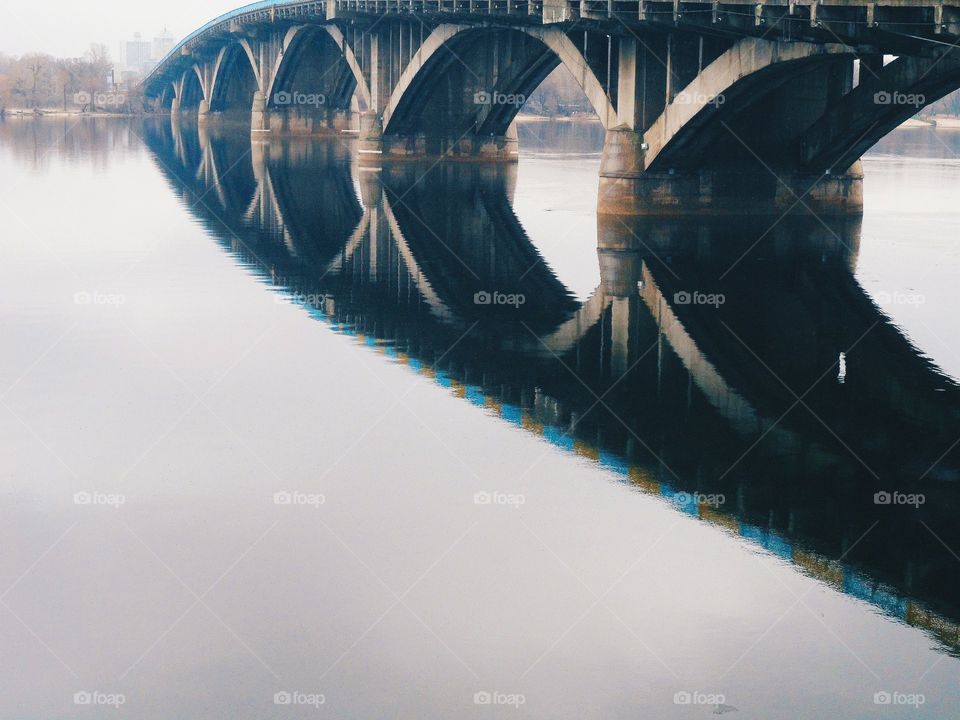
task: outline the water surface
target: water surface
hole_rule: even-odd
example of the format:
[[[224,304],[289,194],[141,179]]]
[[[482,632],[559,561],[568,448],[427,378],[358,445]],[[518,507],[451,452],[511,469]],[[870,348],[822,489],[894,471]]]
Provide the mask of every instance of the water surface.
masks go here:
[[[158,122],[10,122],[0,125],[0,204],[8,221],[0,242],[2,519],[2,715],[47,718],[104,717],[104,708],[75,705],[75,692],[122,693],[128,717],[690,717],[737,708],[736,718],[952,718],[958,701],[957,473],[959,339],[956,322],[958,135],[901,130],[865,158],[867,209],[862,219],[744,219],[719,222],[623,222],[595,217],[599,134],[567,122],[521,129],[523,157],[515,168],[427,163],[359,172],[350,142],[304,140],[251,144],[247,135]],[[322,706],[276,704],[277,692],[324,698]],[[900,693],[924,705],[877,705],[877,693]],[[899,493],[916,504],[875,504],[877,492]]]

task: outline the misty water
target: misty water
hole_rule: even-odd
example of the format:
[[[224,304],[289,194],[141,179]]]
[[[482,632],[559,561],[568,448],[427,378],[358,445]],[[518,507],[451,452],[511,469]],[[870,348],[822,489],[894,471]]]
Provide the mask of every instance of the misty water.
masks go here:
[[[0,490],[0,716],[30,718],[436,718],[443,717],[630,718],[951,718],[960,702],[960,491],[960,330],[958,323],[960,132],[897,130],[866,156],[863,218],[759,217],[705,221],[597,219],[596,204],[602,129],[577,122],[524,123],[517,166],[429,163],[361,169],[351,140],[305,139],[251,143],[249,133],[182,124],[74,119],[0,122]],[[124,697],[120,708],[83,707],[84,692]]]

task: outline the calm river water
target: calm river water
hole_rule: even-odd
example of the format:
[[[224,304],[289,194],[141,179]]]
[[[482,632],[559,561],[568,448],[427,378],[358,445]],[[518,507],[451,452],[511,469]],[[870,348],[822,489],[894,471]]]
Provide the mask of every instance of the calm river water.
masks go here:
[[[527,123],[521,129],[522,157],[518,166],[406,165],[373,173],[357,167],[350,142],[302,140],[251,144],[248,134],[148,122],[65,120],[0,122],[0,491],[0,718],[687,718],[729,713],[736,718],[954,718],[960,705],[960,388],[960,242],[960,133],[898,130],[867,156],[863,219],[753,218],[707,222],[598,220],[595,212],[601,131],[576,123]]]

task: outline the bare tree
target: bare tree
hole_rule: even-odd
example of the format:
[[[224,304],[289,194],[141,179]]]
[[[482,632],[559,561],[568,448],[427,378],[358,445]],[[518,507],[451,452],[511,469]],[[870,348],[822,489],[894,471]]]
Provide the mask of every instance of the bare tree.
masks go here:
[[[105,87],[108,73],[113,67],[108,48],[104,43],[92,43],[85,56],[87,66],[85,74],[85,88],[89,91],[90,99],[90,111],[96,111],[96,94]]]

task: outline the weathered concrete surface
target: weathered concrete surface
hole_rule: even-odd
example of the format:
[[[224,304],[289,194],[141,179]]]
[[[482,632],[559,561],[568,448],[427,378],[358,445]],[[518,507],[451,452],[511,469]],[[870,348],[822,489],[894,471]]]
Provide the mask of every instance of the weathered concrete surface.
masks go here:
[[[623,128],[608,131],[601,163],[598,212],[602,214],[645,216],[719,215],[734,214],[781,214],[786,212],[826,214],[861,214],[863,206],[863,174],[859,163],[840,174],[813,173],[802,170],[786,170],[758,167],[744,171],[732,167],[728,170],[707,168],[670,172],[645,171],[645,147],[638,134]]]
[[[597,8],[577,3],[526,4],[521,14],[510,4],[460,3],[444,16],[412,3],[408,13],[385,13],[369,0],[331,3],[278,3],[267,10],[239,10],[185,41],[145,81],[145,93],[173,115],[197,117],[203,124],[244,121],[256,137],[358,133],[361,164],[443,157],[482,162],[514,162],[519,154],[514,120],[529,95],[555,67],[564,66],[578,82],[608,134],[600,171],[600,213],[630,215],[812,212],[857,213],[862,209],[862,179],[856,158],[901,120],[960,85],[960,64],[948,57],[950,43],[931,43],[923,36],[960,32],[960,15],[947,5],[933,11],[931,28],[920,29],[930,7],[916,5],[917,38],[873,31],[905,20],[874,4],[832,0],[812,4],[758,5],[748,15],[713,2],[708,13],[692,13],[675,4],[671,23],[646,18],[653,6],[637,4],[637,18],[609,17]],[[877,104],[877,92],[917,95],[915,104]],[[854,59],[863,56],[859,87],[854,88]],[[886,68],[876,61],[888,53],[901,58]],[[857,26],[865,8],[870,28]]]

